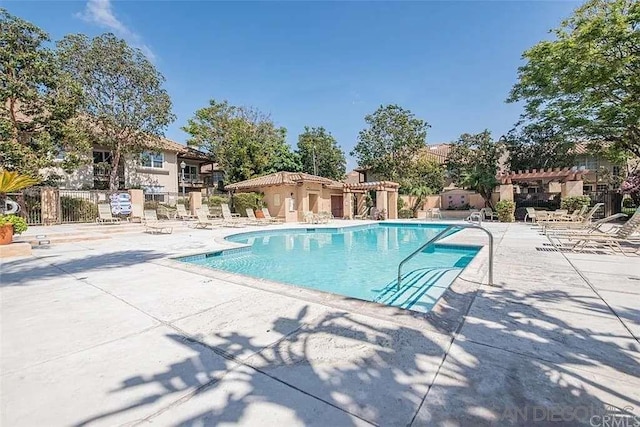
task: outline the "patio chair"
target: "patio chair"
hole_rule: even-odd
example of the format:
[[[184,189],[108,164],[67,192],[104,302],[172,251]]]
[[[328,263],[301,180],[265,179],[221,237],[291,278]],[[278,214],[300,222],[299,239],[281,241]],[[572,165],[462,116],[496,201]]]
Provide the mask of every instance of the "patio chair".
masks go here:
[[[246,208],[246,210],[248,221],[249,224],[254,225],[265,226],[270,224],[265,220],[263,219],[258,219],[255,215],[255,214],[252,208]]]
[[[249,224],[245,221],[238,217],[233,217],[230,210],[228,204],[221,204],[222,214],[223,220],[221,225],[227,227],[243,227]]]
[[[196,218],[191,214],[187,212],[185,206],[182,204],[178,204],[176,205],[177,213],[177,217],[182,220],[192,220]]]
[[[316,215],[313,212],[307,211],[303,213],[303,222],[309,224],[313,224],[317,223],[317,219]]]
[[[620,227],[611,232],[605,233],[577,233],[558,240],[566,240],[574,243],[570,250],[576,251],[580,251],[592,246],[607,248],[614,252],[619,251],[626,256],[628,253],[623,246],[623,244],[627,246],[637,246],[633,253],[640,254],[640,235],[635,234],[640,232],[640,206],[628,221]]]
[[[590,224],[594,215],[600,208],[604,206],[604,203],[598,203],[592,207],[592,208],[577,221],[567,221],[547,222],[542,225],[543,230],[545,233],[550,229],[562,229],[583,228],[589,224]],[[607,222],[621,217],[613,215],[613,216],[606,218],[609,220]],[[616,216],[610,220],[609,218]],[[584,206],[583,210],[587,209]]]
[[[369,207],[368,206],[362,214],[360,214],[354,215],[354,219],[358,219],[363,220],[368,218],[369,212],[371,208]]]
[[[205,210],[201,208],[197,210],[197,220],[195,224],[194,228],[202,228],[206,229],[210,226],[213,228],[221,225],[223,220],[213,220],[209,219],[207,215]]]
[[[98,216],[96,219],[96,223],[101,224],[120,224],[120,219],[112,216],[111,210],[111,206],[108,204],[98,204]]]
[[[442,219],[442,214],[440,208],[431,208],[430,210],[430,214],[431,218],[435,218],[436,216],[440,219]]]
[[[549,226],[553,224],[548,224],[545,230],[545,234],[548,236],[570,236],[595,233],[607,233],[606,231],[602,231],[601,227],[619,219],[627,217],[627,215],[622,213],[618,213],[596,221],[583,223],[582,222],[564,223],[563,228],[554,228]]]
[[[330,222],[329,221],[333,219],[333,215],[329,212],[323,211],[324,212],[319,212],[317,216],[317,222],[322,224],[326,224]]]
[[[202,206],[200,209],[206,216],[207,218],[212,219],[220,218],[220,214],[216,212],[216,213],[211,212],[210,208],[207,204],[203,205]]]
[[[524,222],[527,222],[528,217],[534,224],[537,222],[537,211],[532,207],[527,207],[526,209],[525,207],[526,213],[524,218]]]
[[[489,220],[494,221],[498,220],[498,218],[497,213],[493,212],[491,207],[486,207],[480,210],[483,220]]]
[[[283,222],[280,218],[276,218],[271,216],[269,211],[268,208],[264,207],[262,209],[263,214],[265,219],[270,222],[276,224],[280,224]]]
[[[142,223],[145,228],[145,232],[167,234],[171,234],[173,229],[163,224],[158,220],[157,213],[155,210],[144,210],[143,213]]]

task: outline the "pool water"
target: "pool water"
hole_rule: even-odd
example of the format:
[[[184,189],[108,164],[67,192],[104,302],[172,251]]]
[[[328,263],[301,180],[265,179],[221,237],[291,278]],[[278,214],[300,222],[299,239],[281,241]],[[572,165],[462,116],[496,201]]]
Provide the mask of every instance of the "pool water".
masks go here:
[[[237,234],[227,237],[228,241],[249,245],[247,249],[236,249],[180,259],[185,262],[240,274],[323,291],[423,312],[430,310],[447,288],[479,251],[479,247],[438,244],[417,255],[403,267],[402,289],[396,291],[398,263],[447,226],[446,225],[381,223],[375,225],[327,229],[301,229],[273,230]]]

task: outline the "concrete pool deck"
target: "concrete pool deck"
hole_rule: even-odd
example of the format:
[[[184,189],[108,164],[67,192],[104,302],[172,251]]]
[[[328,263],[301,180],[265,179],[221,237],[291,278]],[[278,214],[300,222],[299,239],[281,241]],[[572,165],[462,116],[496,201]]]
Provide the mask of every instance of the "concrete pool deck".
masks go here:
[[[640,257],[552,252],[546,239],[529,225],[485,223],[495,236],[495,287],[478,284],[486,272],[486,253],[467,267],[431,313],[424,317],[396,309],[224,273],[178,267],[169,257],[221,249],[220,237],[245,229],[194,230],[178,226],[171,235],[150,235],[139,232],[115,233],[104,239],[55,244],[48,248],[34,249],[34,257],[3,260],[0,275],[1,322],[0,425],[253,425],[521,425],[535,422],[602,425],[603,416],[640,416]],[[457,243],[485,243],[466,230],[450,238]],[[73,226],[30,230],[35,234],[50,231],[63,233]],[[339,221],[338,226],[359,223]]]

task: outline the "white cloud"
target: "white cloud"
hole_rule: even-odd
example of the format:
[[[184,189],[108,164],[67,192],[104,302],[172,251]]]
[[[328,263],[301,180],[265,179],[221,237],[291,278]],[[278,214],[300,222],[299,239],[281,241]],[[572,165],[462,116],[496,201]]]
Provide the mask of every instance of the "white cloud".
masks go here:
[[[88,0],[84,11],[80,13],[76,14],[76,16],[88,23],[94,24],[109,31],[126,40],[135,47],[140,48],[150,61],[155,61],[155,56],[150,48],[144,43],[139,35],[129,28],[116,17],[112,8],[111,0]]]

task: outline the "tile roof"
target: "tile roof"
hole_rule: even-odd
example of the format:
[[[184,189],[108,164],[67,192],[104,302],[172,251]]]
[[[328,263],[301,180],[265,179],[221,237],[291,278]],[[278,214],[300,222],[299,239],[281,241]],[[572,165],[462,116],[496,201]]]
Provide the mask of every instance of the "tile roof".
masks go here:
[[[300,172],[277,172],[271,174],[239,182],[225,186],[225,190],[234,190],[256,188],[267,186],[282,185],[294,185],[300,182],[314,182],[333,186],[338,185],[342,186],[342,183],[326,178]]]
[[[431,145],[424,149],[419,152],[419,156],[420,155],[424,157],[435,161],[440,164],[444,164],[448,157],[451,150],[451,144],[434,144],[436,145]]]
[[[209,156],[205,153],[196,149],[181,144],[166,138],[161,138],[160,143],[160,147],[165,150],[175,152],[181,157],[198,160],[210,160]]]

